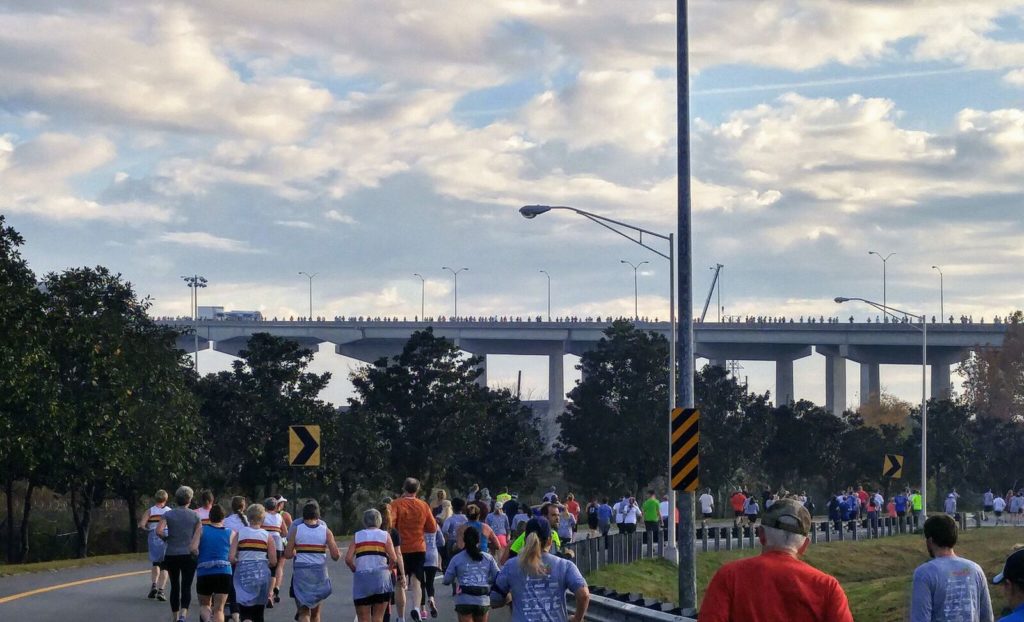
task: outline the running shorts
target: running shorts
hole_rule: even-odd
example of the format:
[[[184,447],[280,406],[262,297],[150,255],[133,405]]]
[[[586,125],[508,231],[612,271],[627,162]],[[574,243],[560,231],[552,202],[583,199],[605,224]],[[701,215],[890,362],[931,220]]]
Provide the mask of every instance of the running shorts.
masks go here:
[[[222,574],[205,575],[197,577],[196,584],[196,591],[198,595],[205,596],[210,596],[216,594],[222,594],[226,595],[230,593],[232,588],[232,574]]]
[[[402,554],[405,577],[415,576],[422,579],[424,574],[425,552],[403,552]]]

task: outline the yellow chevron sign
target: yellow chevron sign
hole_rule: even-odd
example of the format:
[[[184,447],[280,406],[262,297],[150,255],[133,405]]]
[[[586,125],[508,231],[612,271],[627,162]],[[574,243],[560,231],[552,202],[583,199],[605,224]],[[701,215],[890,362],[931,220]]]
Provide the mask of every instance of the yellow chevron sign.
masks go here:
[[[883,477],[895,479],[901,478],[903,466],[904,458],[902,455],[890,454],[886,454],[883,461]]]
[[[671,486],[674,491],[695,492],[699,486],[699,426],[700,412],[696,409],[675,408],[671,413],[672,431],[670,443],[671,449]]]

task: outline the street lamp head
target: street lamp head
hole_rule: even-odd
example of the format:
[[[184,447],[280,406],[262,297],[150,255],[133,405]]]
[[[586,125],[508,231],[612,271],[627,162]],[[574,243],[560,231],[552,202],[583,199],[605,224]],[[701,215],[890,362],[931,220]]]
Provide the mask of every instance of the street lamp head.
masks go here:
[[[539,215],[549,211],[552,207],[543,205],[526,205],[519,209],[520,214],[525,218],[530,219],[534,218]]]
[[[841,304],[849,301],[851,299],[844,297],[834,297],[834,302]]]

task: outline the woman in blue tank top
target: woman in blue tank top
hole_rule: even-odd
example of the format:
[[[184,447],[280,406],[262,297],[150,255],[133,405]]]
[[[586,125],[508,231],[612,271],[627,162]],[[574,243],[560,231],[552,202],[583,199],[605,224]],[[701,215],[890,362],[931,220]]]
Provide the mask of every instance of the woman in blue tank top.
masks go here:
[[[225,602],[231,589],[232,571],[229,556],[232,543],[237,537],[237,533],[223,526],[225,515],[224,509],[218,505],[213,505],[209,512],[209,524],[203,526],[200,539],[197,563],[197,579],[196,588],[201,607],[201,619],[217,622],[223,622]]]

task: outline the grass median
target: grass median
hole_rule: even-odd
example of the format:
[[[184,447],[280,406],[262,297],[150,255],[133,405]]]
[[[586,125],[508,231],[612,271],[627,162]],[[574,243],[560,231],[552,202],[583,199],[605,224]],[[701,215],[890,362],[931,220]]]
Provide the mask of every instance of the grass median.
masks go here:
[[[909,603],[911,579],[914,569],[929,558],[921,535],[909,535],[859,542],[839,542],[812,544],[808,550],[805,561],[838,579],[847,593],[855,620],[869,622],[893,622],[906,619]],[[677,571],[675,566],[662,560],[647,560],[628,565],[608,566],[586,577],[590,583],[623,592],[641,593],[649,597],[677,603]],[[1011,528],[988,528],[961,533],[956,553],[980,564],[990,578],[1001,570],[1004,559],[1018,542],[1024,542],[1024,533]],[[697,554],[698,601],[702,598],[707,585],[715,571],[724,563],[758,554],[760,549]],[[997,614],[1007,606],[1000,587],[990,586],[994,607]]]
[[[148,559],[145,553],[131,553],[129,554],[106,555],[83,558],[58,560],[24,564],[8,564],[0,563],[0,577],[39,572],[49,572],[63,569],[105,565],[123,562],[137,561],[142,562]],[[144,570],[148,567],[140,564],[140,570]]]

